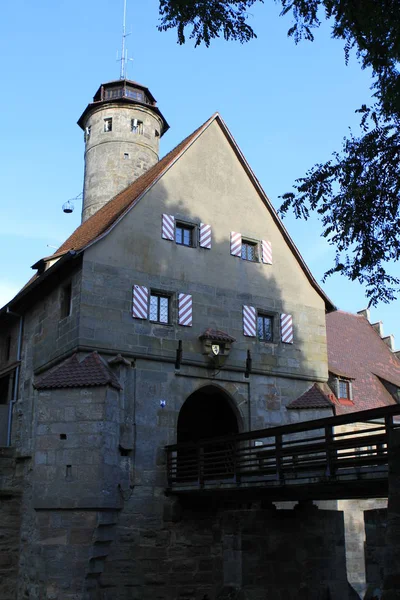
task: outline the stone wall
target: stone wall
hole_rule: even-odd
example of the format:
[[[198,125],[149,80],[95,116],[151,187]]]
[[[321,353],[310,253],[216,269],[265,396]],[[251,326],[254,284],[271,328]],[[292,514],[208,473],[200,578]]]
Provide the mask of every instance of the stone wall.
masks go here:
[[[18,572],[20,541],[21,519],[21,505],[22,483],[18,472],[17,471],[15,452],[9,448],[0,448],[0,598],[3,600],[14,600],[16,596],[16,592]]]
[[[341,512],[312,510],[208,509],[204,507],[179,509],[176,503],[154,496],[152,502],[148,503],[148,493],[136,488],[121,513],[116,540],[100,580],[101,600],[204,600],[215,600],[224,589],[241,590],[242,598],[257,600],[284,598],[289,600],[303,598],[310,600],[347,600],[348,594],[345,560],[343,517]],[[164,513],[159,509],[164,503]]]

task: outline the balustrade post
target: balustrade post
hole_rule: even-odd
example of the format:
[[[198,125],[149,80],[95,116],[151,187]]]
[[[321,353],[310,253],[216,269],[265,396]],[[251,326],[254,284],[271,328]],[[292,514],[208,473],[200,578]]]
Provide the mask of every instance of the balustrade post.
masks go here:
[[[327,463],[326,470],[326,476],[332,478],[336,477],[336,451],[334,447],[334,443],[333,426],[325,426],[325,434],[326,456]]]
[[[204,448],[205,447],[202,446],[198,447],[198,482],[200,487],[204,487]]]
[[[279,434],[275,436],[276,463],[276,479],[282,484],[284,484],[283,460],[282,447],[282,436],[283,435]]]
[[[172,453],[170,450],[166,450],[167,456],[166,460],[167,464],[167,474],[168,488],[172,488]]]

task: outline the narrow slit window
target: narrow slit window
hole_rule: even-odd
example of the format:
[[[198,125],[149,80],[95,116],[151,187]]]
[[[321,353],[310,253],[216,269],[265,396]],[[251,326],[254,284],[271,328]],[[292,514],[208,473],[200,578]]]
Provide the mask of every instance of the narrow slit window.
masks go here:
[[[67,317],[71,315],[72,301],[72,285],[68,284],[62,288],[61,297],[61,303],[60,318],[62,319]]]
[[[152,293],[150,296],[150,306],[149,317],[150,321],[156,322],[164,324],[169,324],[169,313],[170,297],[165,295],[155,294]]]

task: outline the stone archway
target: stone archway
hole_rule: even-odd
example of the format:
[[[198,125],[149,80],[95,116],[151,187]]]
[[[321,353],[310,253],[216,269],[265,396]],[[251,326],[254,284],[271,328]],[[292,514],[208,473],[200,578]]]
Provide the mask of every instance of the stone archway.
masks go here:
[[[177,428],[177,443],[196,443],[196,447],[190,446],[179,450],[177,461],[178,476],[183,481],[233,477],[234,473],[236,442],[229,440],[221,440],[204,445],[200,442],[239,433],[239,427],[238,420],[229,397],[224,391],[214,385],[208,385],[191,394],[184,403],[179,414]]]
[[[238,419],[231,405],[231,401],[228,395],[221,389],[212,385],[207,385],[192,393],[183,404],[179,414],[177,428],[177,442],[197,442],[200,440],[206,439],[239,433],[239,428]]]

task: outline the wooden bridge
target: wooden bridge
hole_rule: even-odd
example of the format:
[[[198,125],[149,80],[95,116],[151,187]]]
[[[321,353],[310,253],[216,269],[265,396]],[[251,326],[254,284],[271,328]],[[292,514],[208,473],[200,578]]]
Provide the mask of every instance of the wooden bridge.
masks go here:
[[[249,432],[235,435],[167,446],[168,493],[184,496],[210,497],[214,499],[221,497],[235,501],[253,501],[260,499],[275,501],[322,500],[361,498],[379,498],[388,496],[388,461],[391,435],[394,429],[400,429],[400,404],[387,407]]]

